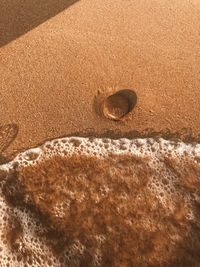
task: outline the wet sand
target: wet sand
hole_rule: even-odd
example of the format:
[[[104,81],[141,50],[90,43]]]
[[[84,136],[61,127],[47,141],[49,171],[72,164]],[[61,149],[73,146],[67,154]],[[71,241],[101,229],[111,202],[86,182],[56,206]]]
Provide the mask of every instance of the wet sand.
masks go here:
[[[197,138],[199,134],[200,86],[200,48],[199,44],[200,12],[200,4],[193,0],[160,1],[144,0],[136,1],[96,0],[92,1],[82,0],[75,3],[53,17],[48,19],[36,27],[30,24],[30,31],[0,48],[0,66],[1,70],[0,83],[0,127],[9,124],[18,129],[15,139],[3,153],[5,157],[16,151],[22,150],[38,145],[46,140],[75,133],[92,132],[88,128],[100,135],[107,129],[114,130],[119,129],[123,134],[132,131],[141,132],[149,128],[157,132],[164,131],[168,128],[170,132],[180,132],[182,128],[187,128],[186,132]],[[95,100],[98,95],[108,95],[125,88],[132,89],[136,92],[138,99],[137,105],[126,119],[118,122],[109,120],[98,114]],[[40,15],[37,9],[38,19]]]
[[[47,144],[43,152],[47,157],[54,151],[52,158],[43,161],[35,166],[28,166],[34,160],[35,154],[30,151],[23,154],[17,153],[31,147],[35,147],[46,140],[68,135],[108,137],[162,136],[168,139],[181,139],[186,143],[196,139],[200,143],[199,125],[200,95],[200,48],[199,44],[200,30],[200,4],[198,0],[135,0],[102,0],[58,1],[55,7],[40,1],[41,9],[35,1],[29,5],[22,0],[2,2],[0,22],[0,164],[10,160],[17,154],[20,163],[25,155],[24,168],[20,168],[17,159],[5,166],[10,166],[8,171],[1,171],[0,176],[1,228],[0,251],[3,255],[0,263],[14,261],[38,265],[44,262],[50,266],[64,266],[72,261],[74,266],[100,265],[105,266],[127,266],[133,264],[139,266],[198,266],[200,261],[199,256],[199,199],[200,193],[199,144],[187,145],[183,143],[144,139],[140,140],[86,139],[90,149],[76,138],[60,140],[67,146],[60,158],[57,154],[62,147],[57,140],[52,141],[52,145]],[[122,89],[132,89],[137,95],[137,104],[129,114],[119,121],[110,120],[102,115],[101,108],[102,101],[107,97]],[[109,152],[109,144],[113,145],[112,153],[101,159],[102,154]],[[137,154],[147,152],[148,158]],[[39,146],[34,152],[41,151]],[[94,154],[85,156],[89,151]],[[73,153],[78,150],[78,157]],[[124,155],[128,151],[133,154]]]
[[[0,226],[1,230],[0,247],[0,263],[4,266],[10,264],[9,266],[51,266],[55,267],[102,266],[186,267],[191,266],[198,267],[200,262],[200,208],[200,144],[192,145],[181,142],[169,141],[160,138],[156,141],[152,138],[130,140],[125,138],[116,140],[108,139],[68,137],[49,141],[38,147],[19,154],[15,159],[7,164],[0,166]]]

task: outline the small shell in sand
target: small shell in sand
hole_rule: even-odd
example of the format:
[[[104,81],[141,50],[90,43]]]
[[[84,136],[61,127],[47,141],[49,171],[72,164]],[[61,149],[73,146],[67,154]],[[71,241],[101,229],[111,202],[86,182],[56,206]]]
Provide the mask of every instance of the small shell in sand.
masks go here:
[[[125,89],[126,90],[121,90],[112,95],[108,96],[104,101],[103,106],[103,113],[105,117],[111,119],[116,120],[120,120],[132,110],[136,104],[137,100],[137,97],[135,93],[131,90]]]

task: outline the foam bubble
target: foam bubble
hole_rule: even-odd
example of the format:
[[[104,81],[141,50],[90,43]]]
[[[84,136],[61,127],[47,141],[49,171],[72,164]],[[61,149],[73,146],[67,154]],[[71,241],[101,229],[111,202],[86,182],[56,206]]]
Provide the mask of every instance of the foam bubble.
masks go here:
[[[146,266],[157,263],[161,265],[173,258],[182,241],[188,250],[198,234],[194,231],[199,224],[198,206],[200,202],[200,144],[193,144],[151,138],[130,140],[125,138],[116,140],[95,138],[65,137],[46,142],[40,146],[21,153],[9,163],[0,166],[0,228],[2,233],[0,241],[0,262],[4,265],[16,266],[20,265],[37,266],[78,266],[82,264],[94,266],[105,266],[106,262],[116,265],[121,264],[125,266],[131,263]],[[186,246],[184,240],[189,233],[190,237]],[[146,256],[147,247],[148,241],[151,248]]]

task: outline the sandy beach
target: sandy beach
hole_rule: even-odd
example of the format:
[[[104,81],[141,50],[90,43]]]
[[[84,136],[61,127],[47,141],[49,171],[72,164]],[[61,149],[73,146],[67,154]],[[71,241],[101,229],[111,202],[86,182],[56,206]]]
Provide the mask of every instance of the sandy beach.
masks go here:
[[[139,1],[93,0],[95,1],[84,0],[72,2],[64,9],[64,2],[60,0],[54,13],[48,7],[45,14],[33,5],[28,11],[24,1],[20,1],[20,17],[13,16],[14,29],[12,33],[12,19],[6,29],[6,14],[15,2],[3,3],[0,32],[2,45],[0,49],[0,66],[1,70],[0,83],[0,126],[5,128],[9,123],[14,128],[15,136],[9,146],[3,144],[1,150],[4,157],[10,157],[13,152],[20,151],[38,145],[46,140],[75,133],[88,135],[92,132],[101,135],[109,131],[121,131],[122,136],[131,131],[146,132],[154,132],[167,131],[173,133],[182,133],[198,138],[200,118],[199,114],[200,106],[199,90],[200,86],[200,52],[199,39],[200,17],[200,5],[198,1],[178,0],[172,2],[168,1],[143,0]],[[138,98],[137,105],[127,118],[118,122],[107,119],[97,113],[95,100],[99,95],[109,95],[126,88],[134,90]],[[25,15],[26,11],[30,13],[31,20]],[[1,133],[4,140],[6,133]]]
[[[47,1],[3,0],[0,5],[0,213],[0,266],[43,266],[64,267],[93,266],[176,267],[198,267],[200,262],[200,131],[200,0],[51,0]]]

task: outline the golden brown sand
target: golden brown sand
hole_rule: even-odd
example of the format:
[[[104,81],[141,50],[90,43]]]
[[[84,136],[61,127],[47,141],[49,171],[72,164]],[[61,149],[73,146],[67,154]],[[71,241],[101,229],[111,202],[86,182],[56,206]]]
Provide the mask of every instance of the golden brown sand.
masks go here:
[[[8,161],[18,152],[42,143],[46,140],[69,135],[118,137],[151,136],[159,134],[166,138],[180,138],[185,141],[200,140],[199,128],[200,122],[200,2],[196,0],[97,0],[63,1],[37,1],[29,2],[22,0],[3,1],[0,15],[0,163]],[[48,161],[34,168],[27,168],[24,173],[13,172],[4,185],[3,192],[9,205],[27,208],[38,216],[41,224],[51,223],[43,237],[56,256],[62,251],[64,245],[72,244],[77,237],[87,249],[81,266],[93,266],[94,249],[101,245],[102,240],[95,241],[90,235],[100,236],[109,232],[106,245],[102,246],[103,266],[145,266],[199,266],[199,167],[193,163],[186,165],[185,176],[177,185],[181,197],[177,201],[177,209],[167,217],[166,211],[154,197],[149,197],[146,187],[150,173],[147,176],[145,161],[142,173],[136,168],[137,184],[131,184],[122,177],[108,176],[109,162],[105,161],[100,163],[91,158],[81,159],[84,164],[76,158],[71,158],[68,163],[72,168],[67,170],[71,177],[76,177],[76,171],[89,173],[91,169],[96,170],[91,174],[92,180],[85,184],[77,184],[72,180],[66,185],[75,189],[77,195],[73,204],[75,212],[65,213],[65,220],[59,220],[52,212],[55,202],[55,198],[63,200],[58,188],[62,188],[63,162],[58,156],[52,166]],[[137,105],[129,114],[119,121],[110,120],[102,115],[101,104],[104,99],[122,89],[132,89],[137,95]],[[21,262],[23,258],[31,265],[31,254],[25,247],[18,255],[19,247],[18,241],[23,232],[20,222],[12,212],[6,234],[2,233],[2,237],[10,244],[11,250]],[[183,204],[182,194],[194,194],[195,210],[195,223],[188,222],[185,218],[186,209]],[[99,192],[98,184],[109,183],[113,190],[108,199],[98,205],[99,216],[94,213]],[[145,232],[140,220],[150,213],[156,231]],[[121,193],[118,188],[123,191],[129,190],[131,201],[121,207]],[[47,169],[54,178],[61,172],[57,180],[59,187],[54,189],[54,181],[49,181]],[[79,195],[83,191],[89,194],[83,205],[79,205]],[[44,202],[33,189],[44,190]],[[134,202],[134,197],[141,189],[142,197],[138,203]],[[163,162],[177,172],[177,177],[180,178],[178,171],[174,168],[173,162]],[[103,180],[99,181],[99,172],[104,176]],[[132,223],[127,227],[126,217]],[[61,266],[66,266],[61,257]],[[126,158],[122,167],[122,172],[124,164],[130,159]],[[31,180],[34,173],[36,180]],[[171,242],[174,235],[175,243]],[[129,184],[133,193],[128,189]],[[128,213],[133,209],[133,214]]]
[[[14,12],[18,11],[16,2],[3,2],[3,6],[1,20],[5,30],[0,29],[1,36],[0,61],[1,74],[0,81],[0,127],[11,123],[14,128],[18,127],[18,133],[14,141],[2,155],[7,156],[16,150],[20,150],[37,145],[45,140],[74,133],[75,132],[89,134],[91,128],[100,136],[106,129],[113,130],[120,129],[122,135],[131,131],[141,131],[151,128],[148,132],[159,131],[181,132],[181,129],[186,128],[186,136],[192,131],[192,135],[197,138],[199,134],[200,110],[199,92],[200,84],[200,53],[199,39],[200,17],[200,5],[198,1],[181,0],[169,1],[141,0],[133,1],[111,0],[77,1],[73,5],[65,6],[64,1],[59,1],[57,8],[46,7],[47,16],[43,10],[45,7],[38,9],[38,5],[30,7],[19,1],[21,21]],[[107,95],[112,94],[118,90],[127,88],[135,91],[138,97],[137,106],[125,120],[120,122],[111,121],[103,117],[96,111],[95,100],[98,95]],[[6,36],[5,26],[9,17],[9,25]],[[13,25],[11,15],[7,16],[11,9],[13,13]],[[23,11],[28,12],[29,16],[23,15]]]

